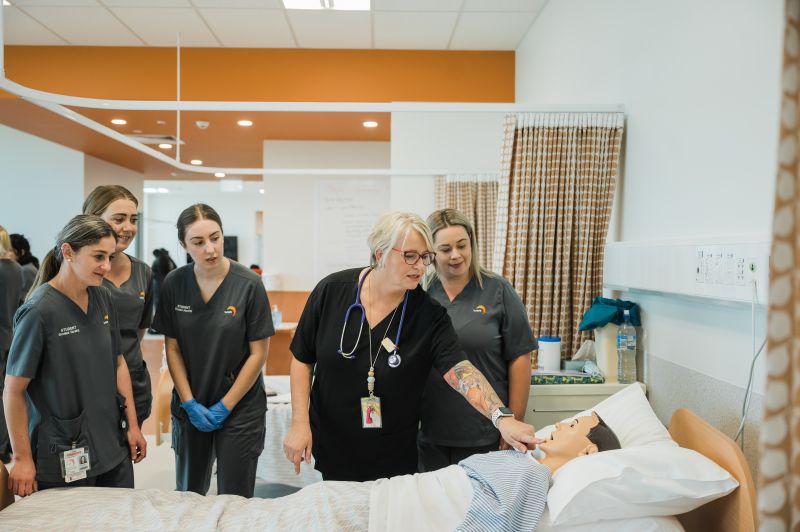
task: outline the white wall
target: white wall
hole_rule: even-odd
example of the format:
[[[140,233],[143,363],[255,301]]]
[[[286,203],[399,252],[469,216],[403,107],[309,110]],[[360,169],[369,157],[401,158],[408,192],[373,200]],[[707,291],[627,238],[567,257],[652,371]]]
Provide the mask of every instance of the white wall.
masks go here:
[[[618,234],[621,240],[679,239],[708,235],[770,234],[777,150],[783,1],[721,0],[660,2],[653,0],[561,0],[549,3],[516,52],[518,103],[563,104],[624,104],[627,113],[624,176],[620,189]],[[744,388],[750,356],[750,314],[748,306],[721,307],[679,298],[634,293],[625,295],[639,301],[646,317],[644,347],[648,354],[720,379]],[[761,309],[757,315],[759,343],[763,337],[765,314]],[[763,364],[759,364],[756,391],[763,391]]]
[[[143,174],[85,154],[84,161],[84,197],[98,186],[105,185],[120,185],[129,190],[139,200],[139,212],[143,212],[144,202],[144,195],[143,188],[144,178]],[[142,250],[138,250],[141,237],[137,236],[131,243],[126,252],[134,256],[145,259],[149,263],[147,254]]]
[[[47,251],[54,246],[56,236],[69,219],[80,212],[84,196],[84,154],[29,134],[0,125],[0,180],[2,184],[3,198],[0,221],[9,233],[23,233],[30,242],[33,255],[42,260]]]
[[[315,195],[325,183],[342,182],[362,179],[366,182],[388,180],[386,177],[364,176],[354,177],[294,176],[270,176],[264,177],[264,261],[262,265],[266,274],[278,275],[281,281],[278,289],[302,291],[311,290],[319,280],[320,274],[317,266],[322,247],[315,241],[320,221],[317,217],[320,213],[314,209],[318,199]],[[264,167],[277,168],[389,168],[389,144],[385,142],[287,141],[264,141]],[[368,264],[369,254],[364,233],[363,255],[355,258],[358,264]],[[388,193],[384,200],[387,210],[389,205]]]
[[[143,255],[146,262],[153,262],[152,251],[157,248],[167,249],[173,259],[179,266],[186,263],[185,252],[178,243],[176,224],[179,214],[187,207],[196,203],[206,203],[217,211],[222,221],[225,236],[238,236],[238,251],[239,261],[247,267],[252,263],[261,263],[260,255],[257,251],[256,218],[256,210],[264,210],[265,196],[258,192],[262,187],[261,182],[244,182],[242,192],[220,192],[220,183],[213,181],[145,181],[145,187],[162,188],[168,189],[168,193],[146,194],[144,209],[145,222],[144,227]]]
[[[493,173],[499,171],[503,135],[504,113],[422,113],[396,112],[392,114],[391,147],[391,165],[394,174],[391,181],[391,209],[416,213],[425,218],[435,209],[434,198],[434,174],[427,176],[403,176],[403,170],[415,170],[448,173]]]

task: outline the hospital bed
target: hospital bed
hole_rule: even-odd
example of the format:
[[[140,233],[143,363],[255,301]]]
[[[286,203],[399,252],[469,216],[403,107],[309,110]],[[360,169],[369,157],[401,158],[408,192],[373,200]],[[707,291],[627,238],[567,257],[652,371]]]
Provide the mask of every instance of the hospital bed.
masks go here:
[[[143,530],[241,530],[253,528],[271,530],[387,530],[379,525],[380,516],[370,515],[369,494],[375,483],[326,482],[312,484],[297,493],[277,499],[245,499],[233,496],[200,496],[192,493],[96,488],[77,488],[44,491],[16,502],[0,512],[0,530],[84,530],[88,529]],[[739,487],[723,497],[677,517],[602,521],[575,527],[541,523],[539,530],[577,530],[608,531],[680,530],[681,526],[687,531],[754,531],[756,510],[754,485],[744,455],[733,441],[688,410],[680,409],[673,414],[668,433],[682,447],[696,451],[722,467],[738,482]],[[7,486],[7,472],[4,467],[0,471],[0,486]],[[0,494],[3,506],[10,501],[8,492],[4,489]],[[620,500],[620,506],[628,501]]]

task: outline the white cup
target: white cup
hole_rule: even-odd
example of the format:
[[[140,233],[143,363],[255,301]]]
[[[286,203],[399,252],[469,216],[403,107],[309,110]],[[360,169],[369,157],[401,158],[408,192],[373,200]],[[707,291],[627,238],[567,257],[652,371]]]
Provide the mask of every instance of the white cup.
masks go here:
[[[538,367],[540,371],[551,372],[560,370],[561,364],[561,341],[560,337],[554,336],[541,336],[538,340]]]

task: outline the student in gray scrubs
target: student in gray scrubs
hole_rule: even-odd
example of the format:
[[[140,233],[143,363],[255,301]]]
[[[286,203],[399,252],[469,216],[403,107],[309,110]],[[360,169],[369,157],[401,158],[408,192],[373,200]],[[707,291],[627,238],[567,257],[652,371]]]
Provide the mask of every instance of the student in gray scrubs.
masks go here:
[[[138,200],[130,191],[120,185],[104,185],[94,189],[85,200],[83,207],[84,214],[91,214],[99,216],[110,225],[117,235],[117,246],[111,261],[111,268],[102,283],[111,294],[117,312],[122,351],[129,369],[138,422],[140,427],[151,412],[152,398],[151,379],[142,355],[141,341],[145,331],[150,325],[152,313],[152,272],[147,264],[124,253],[137,234]]]
[[[223,256],[223,233],[221,219],[214,209],[204,204],[196,204],[182,211],[177,224],[179,241],[194,262],[170,272],[163,283],[153,327],[164,334],[169,369],[175,385],[171,406],[173,427],[172,444],[176,459],[176,490],[205,494],[209,487],[214,457],[217,462],[217,493],[253,497],[257,460],[264,446],[266,401],[262,375],[268,348],[268,338],[274,334],[268,298],[260,278],[244,266]]]
[[[38,270],[38,261],[31,253],[30,244],[26,238],[20,234],[11,234],[10,238],[14,259],[18,262],[22,269],[22,273],[23,281],[20,298],[20,304],[24,301],[26,296],[32,285]]]
[[[110,267],[110,258],[116,248],[116,235],[108,224],[97,216],[77,215],[58,234],[56,246],[46,255],[30,296],[14,316],[14,333],[8,360],[4,406],[12,444],[14,464],[8,483],[15,495],[26,496],[40,489],[71,486],[134,487],[131,461],[138,462],[146,456],[146,443],[139,429],[133,404],[128,368],[120,351],[116,312],[110,294],[101,284]]]
[[[8,232],[0,225],[0,378],[4,379],[7,355],[12,336],[12,318],[20,303],[19,296],[23,282],[21,267],[14,259],[13,251]],[[11,454],[10,444],[6,424],[2,412],[0,412],[0,461],[7,464],[10,460]],[[2,406],[2,398],[3,384],[0,379],[0,409]]]
[[[518,420],[523,420],[529,395],[531,372],[531,352],[537,348],[523,303],[516,292],[507,280],[480,267],[476,239],[472,225],[462,213],[452,208],[433,212],[426,221],[433,234],[436,257],[436,273],[428,284],[427,293],[446,308],[458,336],[459,343],[471,362],[484,374],[503,402],[509,406]],[[430,375],[423,396],[421,428],[418,438],[420,471],[430,471],[455,464],[470,455],[508,448],[488,419],[479,415],[465,403],[456,399],[437,375]]]

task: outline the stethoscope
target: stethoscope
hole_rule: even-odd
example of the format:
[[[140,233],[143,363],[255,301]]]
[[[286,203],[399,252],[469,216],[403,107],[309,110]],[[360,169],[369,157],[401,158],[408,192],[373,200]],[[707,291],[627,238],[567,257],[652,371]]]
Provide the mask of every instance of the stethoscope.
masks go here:
[[[356,350],[360,340],[366,316],[366,311],[360,300],[360,296],[363,284],[371,271],[371,268],[362,278],[359,282],[354,303],[347,308],[340,338],[340,346],[337,352],[345,358],[350,359],[355,358],[354,352]],[[343,341],[347,324],[350,316],[354,310],[359,310],[361,314],[360,326],[357,338],[353,347],[349,352],[345,352],[343,346]],[[394,343],[394,349],[388,359],[388,365],[393,368],[397,368],[400,364],[402,360],[398,352],[397,354],[399,341],[404,321],[408,298],[408,290],[406,290],[401,311],[400,319]]]

